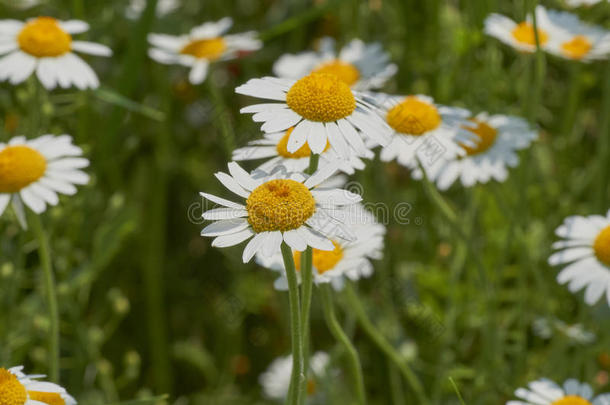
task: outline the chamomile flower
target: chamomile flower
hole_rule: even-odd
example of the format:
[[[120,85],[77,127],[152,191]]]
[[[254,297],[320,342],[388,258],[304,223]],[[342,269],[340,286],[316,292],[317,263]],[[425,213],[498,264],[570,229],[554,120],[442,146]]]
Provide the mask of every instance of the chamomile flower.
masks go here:
[[[549,44],[547,48],[548,52],[566,59],[588,62],[594,60],[600,60],[607,59],[610,52],[610,31],[604,29],[598,26],[591,25],[581,21],[577,15],[571,13],[549,10],[547,14],[550,21],[555,28],[553,30],[553,40]]]
[[[88,183],[90,177],[80,170],[88,166],[90,161],[82,157],[82,149],[72,144],[72,138],[67,135],[56,136],[52,135],[44,135],[31,141],[22,136],[18,136],[11,139],[8,144],[0,143],[0,216],[11,201],[14,209],[21,223],[25,228],[25,213],[23,207],[23,203],[37,214],[43,213],[48,205],[54,206],[59,202],[58,193],[72,195],[77,191],[75,185],[83,185]]]
[[[566,265],[556,278],[560,284],[567,284],[570,291],[574,293],[586,287],[585,296],[585,302],[590,305],[594,305],[605,293],[610,306],[610,209],[605,217],[600,215],[585,216],[574,216],[566,218],[564,222],[556,231],[556,235],[564,239],[553,244],[553,248],[557,250],[554,254],[549,257],[549,264],[553,266]]]
[[[38,381],[38,379],[44,377],[39,375],[35,376],[30,376],[23,373],[23,366],[8,369],[0,368],[0,402],[4,405],[75,405],[77,402],[69,395],[65,389],[56,384],[48,382]]]
[[[273,400],[280,401],[285,400],[288,394],[292,369],[292,355],[278,358],[273,361],[265,372],[258,378],[266,397]],[[328,366],[330,362],[330,358],[328,354],[324,352],[316,352],[310,359],[309,363],[311,371],[307,384],[307,393],[310,398],[318,395],[317,382],[326,376]]]
[[[248,262],[257,252],[269,257],[280,251],[280,246],[283,241],[294,250],[303,251],[308,246],[318,249],[332,251],[335,247],[331,240],[354,238],[345,228],[338,214],[342,208],[359,202],[362,198],[345,190],[316,188],[336,171],[336,167],[329,165],[308,177],[298,172],[288,172],[284,167],[278,166],[270,173],[259,171],[249,174],[236,163],[231,161],[228,166],[230,175],[219,171],[215,175],[228,189],[246,200],[244,205],[205,193],[200,193],[202,197],[223,207],[209,210],[203,213],[203,219],[215,221],[202,230],[202,236],[215,237],[211,246],[220,247],[233,246],[251,238],[243,252],[243,261]]]
[[[210,64],[219,61],[223,61],[237,58],[240,54],[258,50],[262,47],[262,42],[257,38],[257,33],[252,31],[238,34],[224,35],[231,27],[233,23],[231,18],[226,17],[216,22],[207,22],[192,29],[187,35],[175,36],[163,34],[149,34],[148,39],[152,47],[149,51],[149,56],[157,62],[165,64],[177,64],[190,67],[189,81],[193,84],[199,84],[205,81]]]
[[[536,34],[534,30],[533,20],[531,15],[527,16],[525,21],[518,23],[511,19],[503,15],[492,13],[485,20],[485,33],[518,50],[518,51],[530,53],[536,51]],[[550,30],[553,30],[553,26],[550,22],[545,8],[541,6],[537,6],[535,10],[539,44],[542,49],[546,49],[548,44],[552,39]]]
[[[574,379],[569,379],[561,386],[551,380],[545,379],[542,379],[529,383],[527,388],[520,388],[515,391],[515,396],[522,400],[510,401],[505,405],[610,405],[610,394],[603,394],[593,398],[593,390],[589,384],[582,383]]]
[[[537,137],[537,132],[531,128],[526,121],[518,117],[480,113],[470,121],[477,126],[464,128],[476,135],[473,145],[461,145],[467,153],[462,156],[458,156],[453,159],[446,159],[442,158],[435,164],[427,168],[427,175],[431,180],[436,182],[437,187],[442,190],[447,190],[458,178],[464,187],[470,187],[478,183],[486,183],[490,180],[503,181],[508,177],[508,168],[517,166],[519,162],[517,151],[528,147]],[[415,178],[421,178],[421,171],[417,170],[413,174]]]
[[[397,71],[397,66],[389,62],[390,58],[379,43],[367,44],[356,38],[344,46],[338,54],[335,50],[335,40],[325,37],[320,40],[320,48],[318,52],[305,52],[297,54],[285,54],[273,65],[273,71],[275,75],[282,78],[299,79],[311,73],[325,73],[334,74],[354,90],[365,90],[382,87],[388,79],[392,77]]]
[[[113,53],[109,48],[103,45],[91,42],[73,40],[72,35],[82,33],[89,29],[89,25],[85,22],[77,20],[61,21],[51,17],[37,17],[24,22],[13,20],[0,20],[0,55],[5,55],[0,60],[0,81],[8,80],[13,85],[23,82],[35,72],[38,78],[45,88],[51,90],[58,86],[64,88],[74,86],[80,89],[95,88],[99,87],[99,81],[95,73],[86,62],[72,51],[99,56],[109,56]]]
[[[366,155],[365,136],[377,144],[385,145],[389,141],[390,129],[378,116],[375,107],[365,101],[360,93],[355,92],[335,75],[326,73],[312,73],[298,80],[269,77],[251,80],[236,89],[236,93],[277,101],[278,103],[255,104],[241,109],[241,113],[254,113],[253,120],[257,122],[263,122],[262,130],[269,133],[284,131],[294,126],[287,141],[287,152],[294,153],[306,144],[313,153],[321,154],[328,145],[340,156],[346,158],[355,153],[360,156]]]
[[[156,8],[156,16],[160,18],[165,16],[171,13],[181,6],[180,0],[158,0]],[[128,6],[125,11],[126,17],[130,19],[135,19],[139,18],[145,9],[146,5],[146,0],[131,0]]]
[[[290,171],[304,171],[308,168],[311,152],[308,144],[305,144],[294,153],[288,152],[287,147],[288,140],[293,130],[293,126],[286,131],[275,133],[269,133],[265,134],[263,139],[252,141],[245,147],[237,149],[233,153],[233,161],[239,161],[269,159],[257,168],[264,171],[270,171],[276,166],[281,165],[285,167]],[[360,170],[364,169],[365,165],[361,158],[355,155],[350,155],[347,159],[343,159],[331,148],[328,142],[326,147],[320,155],[319,168],[323,167],[330,164],[337,165],[338,169],[347,174],[353,174],[356,170]],[[370,159],[375,155],[368,149],[365,157]]]

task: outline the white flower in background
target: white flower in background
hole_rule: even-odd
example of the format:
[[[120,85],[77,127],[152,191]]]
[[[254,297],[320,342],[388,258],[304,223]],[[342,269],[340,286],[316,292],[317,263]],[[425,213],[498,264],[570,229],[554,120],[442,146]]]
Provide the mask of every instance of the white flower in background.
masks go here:
[[[284,401],[288,394],[292,369],[292,355],[278,358],[273,361],[265,372],[259,376],[259,381],[267,398],[278,401]],[[315,396],[318,392],[317,387],[317,381],[322,380],[327,374],[327,368],[330,362],[330,358],[328,354],[324,352],[316,352],[310,359],[309,363],[311,371],[307,383],[307,393],[309,397]]]
[[[542,379],[529,383],[527,388],[520,388],[516,390],[515,396],[521,399],[520,401],[511,400],[505,405],[610,405],[610,394],[603,394],[593,399],[593,391],[590,385],[585,383],[581,383],[574,379],[569,379],[561,386],[550,380],[546,379]]]
[[[564,239],[554,243],[553,248],[557,250],[549,259],[549,264],[553,266],[566,265],[556,278],[560,284],[567,284],[570,291],[574,293],[586,287],[585,296],[585,302],[590,305],[594,305],[605,293],[609,306],[610,304],[610,209],[605,217],[600,215],[585,216],[574,216],[566,218],[563,224],[556,231],[556,235]]]
[[[58,86],[64,88],[75,86],[80,89],[95,88],[99,87],[99,81],[95,73],[86,62],[72,51],[99,56],[109,56],[113,53],[109,48],[103,45],[91,42],[73,40],[72,35],[86,32],[90,26],[85,22],[77,20],[60,21],[51,17],[37,17],[24,22],[13,20],[0,20],[0,55],[5,55],[0,60],[0,81],[8,80],[13,85],[23,82],[35,72],[38,78],[45,88],[51,90]]]
[[[233,153],[233,161],[242,161],[268,159],[257,168],[264,171],[270,171],[276,166],[281,165],[287,168],[288,171],[301,172],[308,169],[311,151],[307,143],[293,153],[287,151],[288,140],[293,130],[293,126],[286,131],[265,134],[263,139],[251,141],[246,147],[236,149]],[[328,142],[326,147],[320,155],[319,168],[322,168],[329,164],[336,165],[340,171],[349,174],[354,174],[356,170],[361,170],[365,168],[365,164],[362,159],[354,154],[343,160],[331,147]],[[375,155],[371,151],[367,149],[366,158],[370,159]]]
[[[89,176],[81,170],[89,165],[89,161],[82,157],[82,149],[72,144],[72,138],[67,135],[56,136],[52,135],[44,135],[31,141],[22,136],[18,136],[11,139],[8,144],[0,143],[0,216],[11,201],[20,223],[25,227],[25,219],[24,204],[37,214],[43,213],[48,205],[55,206],[59,201],[58,194],[74,195],[78,189],[74,186],[88,184]]]
[[[260,79],[252,79],[236,89],[237,93],[280,102],[251,105],[241,109],[241,113],[254,113],[253,120],[257,122],[263,122],[262,130],[269,133],[284,131],[294,127],[288,139],[287,152],[294,153],[306,144],[313,153],[321,154],[329,144],[339,156],[346,158],[352,155],[365,156],[368,151],[364,141],[369,139],[378,144],[385,145],[389,140],[390,130],[383,120],[377,115],[376,108],[365,101],[362,95],[351,90],[349,86],[334,75],[325,73],[313,73],[298,80],[267,77]]]
[[[388,79],[392,77],[397,71],[397,65],[390,63],[390,58],[379,43],[367,44],[358,39],[354,39],[341,49],[338,55],[335,50],[335,41],[331,38],[326,37],[321,39],[318,52],[305,52],[297,54],[285,54],[273,65],[273,71],[275,75],[282,78],[299,79],[311,73],[325,73],[334,74],[354,90],[366,90],[382,87]]]
[[[0,368],[0,402],[4,405],[74,405],[77,403],[74,398],[69,395],[65,389],[56,384],[48,382],[38,381],[38,379],[45,376],[40,375],[30,376],[23,373],[23,366],[8,369]]]
[[[156,16],[159,18],[163,17],[171,13],[181,6],[180,0],[158,0],[156,8]],[[146,0],[131,0],[128,6],[125,11],[126,17],[130,19],[136,19],[140,17],[146,7]]]
[[[594,60],[600,60],[607,59],[610,52],[610,31],[598,26],[591,25],[581,21],[577,15],[566,12],[560,12],[553,10],[548,10],[548,17],[552,25],[554,26],[552,38],[547,47],[548,52],[566,59],[588,62]]]
[[[486,183],[492,179],[502,182],[508,177],[508,168],[517,166],[519,162],[517,151],[527,148],[538,135],[523,118],[501,115],[489,115],[485,113],[480,113],[470,121],[477,126],[464,128],[476,135],[473,145],[461,145],[467,154],[450,159],[440,158],[438,162],[427,168],[427,174],[431,181],[434,181],[439,189],[446,190],[458,179],[464,187],[470,187],[478,183]],[[421,170],[416,169],[413,175],[416,179],[422,177]]]
[[[359,202],[361,197],[345,190],[318,187],[336,171],[336,167],[329,165],[310,176],[297,172],[289,172],[283,167],[277,167],[270,173],[255,171],[250,175],[236,163],[231,161],[228,166],[230,175],[219,171],[215,175],[228,189],[246,200],[244,205],[205,193],[200,193],[202,197],[223,207],[209,210],[203,213],[203,219],[215,221],[203,229],[201,236],[214,237],[212,246],[219,247],[233,246],[251,238],[243,252],[243,261],[248,262],[257,252],[269,258],[279,252],[283,241],[294,250],[303,251],[308,246],[318,249],[332,251],[335,247],[331,240],[353,239],[353,235],[346,230],[340,215],[342,208]]]
[[[566,0],[566,5],[570,7],[579,7],[584,6],[588,7],[602,2],[605,2],[605,0]]]
[[[533,322],[532,327],[534,334],[540,337],[540,338],[548,340],[555,336],[556,331],[569,339],[571,343],[574,343],[584,345],[593,343],[597,338],[595,334],[589,331],[587,331],[583,325],[579,323],[575,324],[567,324],[559,319],[539,318]]]
[[[207,22],[192,29],[187,35],[176,36],[150,33],[148,39],[152,47],[149,51],[149,56],[157,62],[165,64],[177,64],[190,67],[189,81],[193,84],[199,84],[205,81],[210,63],[238,58],[240,54],[255,51],[262,47],[262,43],[257,37],[257,33],[253,31],[238,34],[224,35],[231,27],[233,23],[231,18],[226,17],[216,22]]]
[[[0,3],[6,3],[7,5],[17,9],[25,10],[39,5],[43,2],[40,0],[6,0],[4,1],[0,1]]]
[[[518,50],[524,52],[534,52],[536,49],[536,43],[535,34],[532,16],[529,13],[525,21],[518,23],[508,17],[495,13],[491,13],[485,20],[485,33]],[[548,44],[552,39],[552,34],[550,30],[555,31],[553,26],[550,22],[546,9],[542,6],[536,6],[536,20],[538,31],[538,40],[542,49],[546,49]]]

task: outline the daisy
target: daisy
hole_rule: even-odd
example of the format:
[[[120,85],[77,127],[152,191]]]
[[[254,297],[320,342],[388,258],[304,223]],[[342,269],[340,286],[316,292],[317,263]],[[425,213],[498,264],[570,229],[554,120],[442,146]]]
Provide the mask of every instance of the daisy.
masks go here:
[[[264,373],[259,377],[259,381],[263,389],[265,396],[271,399],[279,401],[285,400],[288,394],[292,369],[292,355],[286,356],[275,359]],[[311,375],[307,383],[307,392],[309,397],[315,396],[318,393],[316,381],[322,379],[325,375],[331,359],[327,353],[318,351],[311,357],[309,362],[311,371]]]
[[[73,397],[69,395],[65,389],[54,383],[38,381],[38,379],[44,377],[39,375],[35,376],[26,375],[22,372],[23,366],[8,369],[0,368],[0,400],[3,405],[73,405],[77,403]]]
[[[335,48],[335,42],[332,38],[326,37],[320,40],[320,50],[316,52],[305,52],[297,54],[285,54],[273,65],[273,71],[276,76],[283,78],[298,79],[311,73],[325,73],[334,74],[354,90],[365,90],[382,87],[388,79],[392,77],[397,71],[397,66],[389,62],[390,58],[379,43],[367,44],[358,39],[351,40],[337,55]]]
[[[603,394],[598,396],[593,399],[593,391],[590,385],[578,381],[574,379],[569,379],[561,386],[550,380],[546,379],[542,379],[529,383],[527,388],[520,388],[515,391],[515,395],[523,401],[510,401],[505,405],[610,405],[610,394]]]
[[[193,84],[201,84],[206,78],[210,62],[223,61],[237,58],[240,54],[257,50],[262,47],[262,42],[256,38],[257,33],[253,31],[231,35],[223,35],[229,30],[233,23],[231,18],[226,17],[216,22],[207,22],[192,29],[187,35],[175,36],[163,34],[149,34],[148,39],[152,47],[149,51],[149,56],[157,62],[167,64],[179,64],[190,68],[189,80]]]
[[[600,60],[607,59],[610,52],[610,32],[598,26],[591,25],[583,22],[574,14],[566,12],[561,12],[553,10],[548,10],[548,18],[555,28],[553,31],[553,40],[549,44],[547,48],[548,52],[566,59],[588,62],[594,60]]]
[[[570,291],[574,293],[586,287],[585,296],[585,302],[593,306],[605,293],[610,306],[610,209],[606,216],[596,215],[584,217],[579,215],[566,218],[564,222],[556,231],[556,235],[564,239],[553,244],[553,248],[558,251],[549,257],[549,264],[553,266],[566,265],[557,277],[559,284],[567,284]]]
[[[298,172],[289,172],[283,167],[277,167],[270,173],[259,171],[249,174],[236,163],[231,161],[228,166],[230,175],[219,171],[215,175],[228,189],[246,200],[245,205],[237,203],[205,193],[200,193],[202,197],[223,207],[209,210],[203,213],[203,219],[215,221],[202,230],[202,236],[215,237],[211,246],[220,247],[233,246],[252,238],[246,246],[242,257],[245,264],[257,253],[261,253],[265,256],[271,256],[279,252],[282,241],[295,250],[302,251],[308,246],[318,249],[331,251],[335,248],[330,239],[352,239],[353,237],[345,228],[337,214],[343,207],[358,203],[362,199],[357,195],[341,189],[327,189],[316,187],[336,171],[336,167],[329,165],[308,177]]]
[[[179,0],[158,0],[156,7],[156,16],[159,18],[163,17],[171,13],[177,9],[181,5]],[[131,0],[125,12],[126,17],[130,19],[135,19],[139,18],[145,9],[146,5],[146,0]]]
[[[280,102],[251,105],[240,110],[244,113],[254,113],[253,120],[257,122],[263,122],[262,130],[271,133],[287,130],[294,127],[290,134],[287,145],[287,152],[294,153],[306,144],[313,153],[321,154],[329,144],[338,155],[346,158],[353,154],[363,156],[368,152],[362,136],[368,137],[377,144],[386,145],[389,139],[390,129],[377,115],[375,107],[365,101],[363,95],[351,90],[349,86],[334,75],[326,73],[313,73],[298,80],[269,77],[251,80],[236,89],[236,93],[272,100]]]
[[[76,193],[76,185],[83,185],[88,183],[90,177],[79,169],[89,166],[89,161],[82,157],[82,149],[72,144],[72,138],[67,135],[56,136],[52,135],[44,135],[31,141],[22,136],[18,136],[11,139],[8,144],[0,143],[0,216],[4,212],[10,201],[21,224],[25,227],[25,215],[23,203],[37,214],[44,212],[47,205],[55,206],[58,202],[58,193],[72,195]]]
[[[80,89],[95,88],[99,87],[99,81],[94,71],[79,57],[73,51],[99,56],[109,56],[113,53],[109,48],[103,45],[91,42],[73,40],[72,35],[86,32],[90,26],[85,22],[77,20],[61,21],[51,17],[37,17],[24,22],[13,20],[0,20],[0,55],[7,55],[0,59],[0,81],[8,80],[11,84],[15,85],[24,81],[35,72],[38,78],[45,88],[51,90],[58,86],[64,88],[75,86]]]
[[[311,151],[307,143],[293,153],[287,151],[288,140],[294,128],[294,126],[285,131],[265,134],[263,139],[252,141],[245,147],[237,149],[233,153],[233,160],[238,161],[268,159],[257,168],[264,171],[270,171],[276,166],[281,165],[287,168],[288,171],[301,172],[308,169]],[[343,159],[331,148],[328,141],[325,150],[320,154],[319,169],[330,164],[336,165],[340,171],[349,174],[354,174],[355,170],[364,170],[365,164],[357,155],[350,155],[347,159]],[[368,148],[365,157],[369,159],[375,156]]]
[[[491,178],[501,182],[507,179],[509,167],[515,167],[519,162],[517,151],[528,147],[538,136],[537,132],[530,127],[526,120],[517,117],[501,115],[489,115],[485,113],[480,113],[470,121],[476,125],[476,127],[463,127],[477,136],[474,145],[461,144],[467,154],[451,159],[440,159],[438,163],[427,168],[427,174],[431,181],[435,181],[438,188],[442,190],[448,189],[458,178],[464,187],[470,187],[478,183],[487,183]],[[421,172],[418,168],[413,174],[415,178],[421,178]]]
[[[41,4],[41,0],[12,0],[7,2],[8,5],[15,8],[19,9],[24,10],[37,6]]]
[[[493,13],[485,19],[485,33],[518,50],[518,51],[530,53],[536,51],[536,42],[532,16],[528,14],[526,21],[518,23],[507,17],[496,13]],[[538,31],[538,38],[541,48],[545,50],[551,38],[551,31],[554,27],[550,22],[545,8],[541,6],[536,6],[536,19]]]

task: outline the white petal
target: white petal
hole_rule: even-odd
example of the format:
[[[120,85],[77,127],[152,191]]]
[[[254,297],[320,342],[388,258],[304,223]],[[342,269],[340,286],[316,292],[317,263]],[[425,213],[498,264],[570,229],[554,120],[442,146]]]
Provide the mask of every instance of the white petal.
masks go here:
[[[210,237],[236,233],[240,232],[249,227],[249,224],[247,220],[243,218],[235,218],[237,219],[223,220],[218,221],[210,224],[204,228],[201,232],[201,236]]]
[[[311,176],[305,181],[304,185],[310,189],[320,184],[326,180],[335,173],[338,169],[337,165],[333,163],[329,163],[329,164],[319,169]]]
[[[222,248],[236,245],[246,240],[255,234],[250,227],[246,229],[237,233],[219,236],[212,241],[212,246],[215,247]]]
[[[197,85],[203,83],[207,75],[209,65],[208,61],[203,59],[199,59],[192,67],[189,76],[189,81],[193,84]]]
[[[89,24],[83,21],[77,20],[70,20],[64,21],[59,22],[59,24],[63,30],[70,34],[76,34],[86,32],[89,28]]]
[[[300,236],[300,234],[295,230],[292,230],[284,232],[283,237],[284,241],[294,250],[299,251],[303,251],[307,248],[307,244],[304,238]]]
[[[242,258],[244,263],[249,262],[253,256],[261,250],[270,234],[269,232],[262,232],[256,234],[252,239],[246,246],[243,252]]]
[[[28,207],[37,214],[40,214],[45,211],[46,207],[44,200],[36,195],[31,191],[29,187],[24,189],[19,192],[20,196],[24,203]]]
[[[299,149],[306,143],[309,131],[310,125],[310,121],[303,120],[297,125],[291,133],[287,144],[287,148],[288,152],[293,153]]]
[[[235,162],[230,162],[228,165],[229,172],[238,183],[242,187],[247,190],[252,191],[261,184],[261,181],[257,181],[252,178],[240,165]]]
[[[207,211],[203,213],[203,218],[206,220],[222,220],[239,218],[243,217],[247,217],[249,215],[245,209],[221,208],[216,208]]]
[[[262,254],[267,257],[271,257],[276,254],[280,253],[280,246],[283,240],[282,234],[280,231],[270,232],[270,233],[263,247]]]
[[[318,154],[323,152],[327,145],[327,139],[326,130],[324,124],[319,122],[310,122],[310,129],[307,137],[307,141],[310,148],[313,153]]]
[[[11,194],[0,194],[0,216],[3,214],[11,199]]]
[[[92,42],[84,41],[73,41],[71,45],[73,50],[87,54],[99,56],[103,56],[107,57],[112,55],[112,50],[108,47],[104,45]]]
[[[249,197],[250,193],[243,189],[235,179],[229,175],[222,172],[218,172],[214,174],[221,182],[225,187],[234,193],[242,197],[247,198]]]
[[[204,198],[215,203],[229,208],[240,209],[246,208],[242,205],[213,195],[201,192],[200,191],[200,195]]]

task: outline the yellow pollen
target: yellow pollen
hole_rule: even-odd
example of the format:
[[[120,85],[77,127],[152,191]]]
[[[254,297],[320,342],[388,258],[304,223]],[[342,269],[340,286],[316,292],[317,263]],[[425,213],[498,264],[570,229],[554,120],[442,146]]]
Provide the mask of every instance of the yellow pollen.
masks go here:
[[[441,124],[441,117],[436,107],[415,97],[410,96],[389,110],[386,117],[387,123],[395,130],[399,133],[418,136],[435,129]]]
[[[8,146],[0,152],[0,193],[12,193],[17,192],[39,179],[44,175],[47,165],[46,160],[42,154],[35,150],[27,146],[18,145],[20,146]]]
[[[333,241],[332,242],[334,246],[334,250],[330,251],[326,251],[315,249],[312,250],[313,261],[312,259],[313,266],[318,270],[318,274],[322,274],[334,268],[340,261],[343,257],[343,248],[337,243]],[[300,271],[301,261],[301,252],[295,251],[294,254],[294,260],[297,271]]]
[[[0,368],[0,405],[24,405],[27,399],[27,395],[25,387],[21,384],[16,376],[4,368]]]
[[[576,35],[572,40],[565,42],[561,45],[561,49],[565,56],[574,59],[581,59],[588,54],[592,47],[592,44],[587,37],[580,35]]]
[[[45,392],[29,391],[28,394],[31,400],[39,401],[44,403],[48,405],[65,405],[65,402],[61,395],[57,393]]]
[[[597,236],[594,242],[594,251],[596,256],[598,260],[608,266],[610,266],[610,226],[606,226]]]
[[[71,51],[72,36],[62,29],[56,19],[49,17],[39,17],[26,23],[16,38],[21,50],[36,57],[58,57]]]
[[[566,396],[552,403],[551,405],[591,405],[591,403],[587,400],[579,396]]]
[[[190,55],[199,58],[204,58],[210,60],[216,60],[220,58],[227,47],[225,41],[221,36],[216,38],[196,40],[189,43],[180,51],[181,54]]]
[[[463,126],[463,128],[477,135],[478,139],[474,141],[476,146],[471,146],[461,143],[460,144],[466,151],[468,155],[475,155],[487,151],[495,142],[497,135],[497,130],[486,123],[472,119],[471,121],[477,124],[477,126],[472,128],[471,127]]]
[[[286,231],[299,228],[314,214],[316,207],[315,199],[306,186],[299,182],[289,179],[275,179],[267,182],[254,189],[246,202],[246,207],[248,214],[248,221],[256,233],[267,231]]]
[[[332,60],[334,61],[327,62],[314,69],[311,73],[321,73],[332,74],[338,77],[338,78],[349,86],[351,86],[357,82],[360,77],[360,73],[358,69],[353,65],[349,63],[344,62],[340,60]]]
[[[534,28],[532,24],[528,22],[520,22],[512,31],[512,35],[515,40],[520,43],[529,45],[536,46],[536,42]],[[548,34],[544,31],[539,28],[538,31],[538,37],[540,45],[544,45],[548,40]]]
[[[287,150],[287,146],[290,135],[294,129],[293,126],[286,131],[285,135],[281,138],[276,147],[279,155],[286,158],[296,159],[308,157],[311,155],[311,151],[307,142],[301,147],[296,151],[292,153]],[[328,150],[331,146],[327,140],[327,144],[324,150],[324,152]]]
[[[291,87],[286,96],[287,105],[294,111],[306,119],[311,121],[320,122],[332,122],[346,117],[352,114],[356,107],[356,102],[353,94],[349,86],[342,81],[337,76],[327,73],[313,73],[300,79]]]

